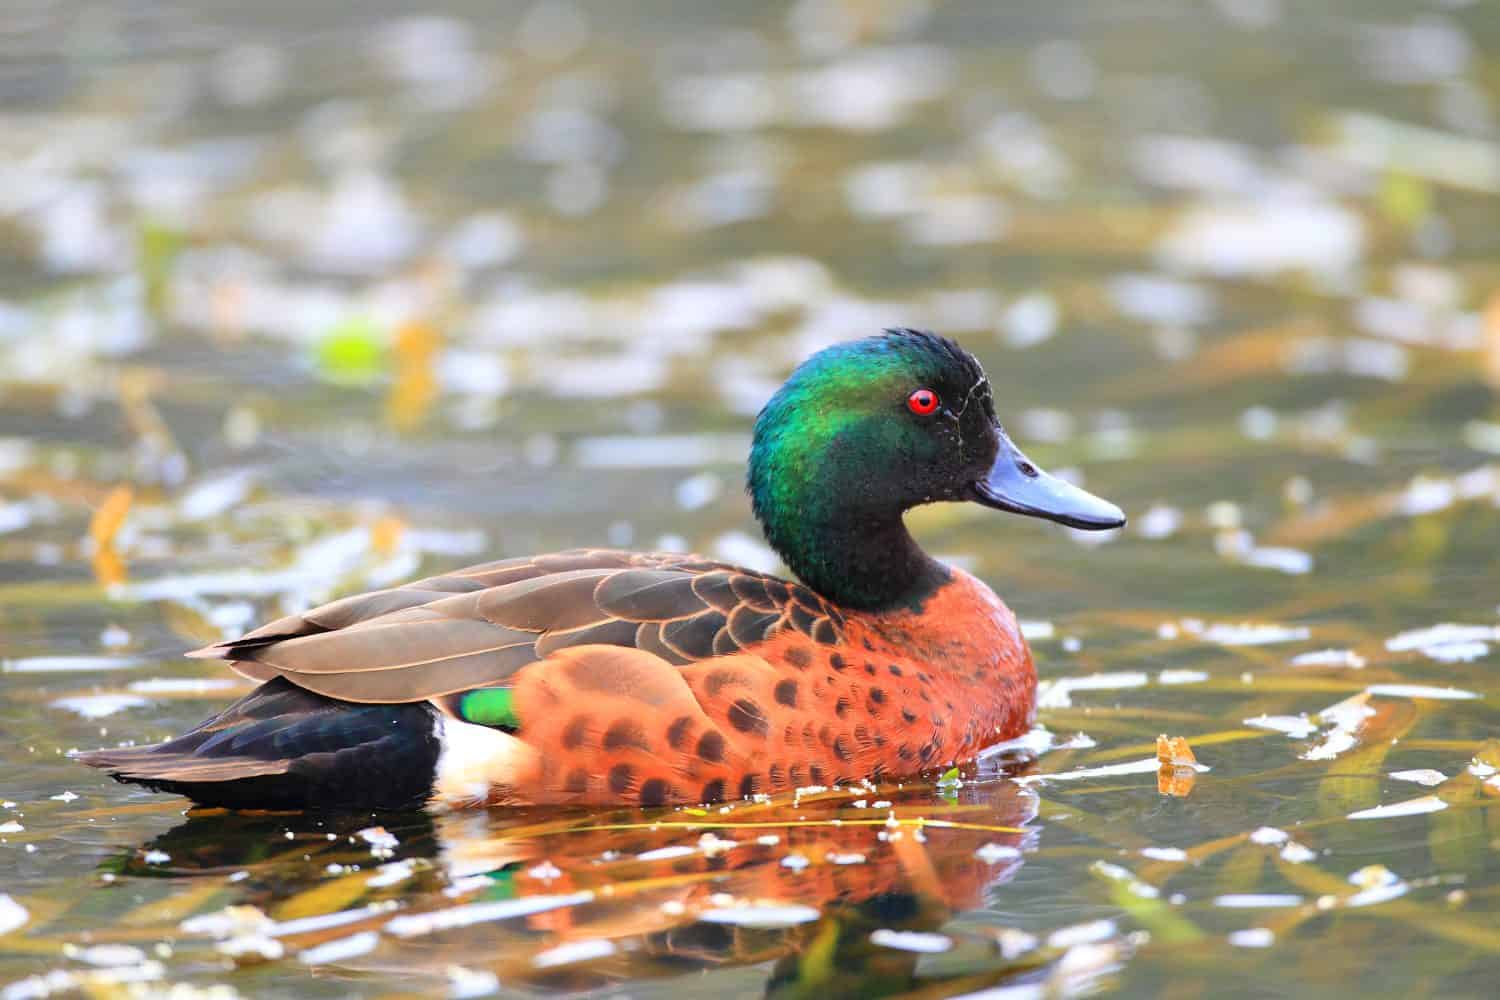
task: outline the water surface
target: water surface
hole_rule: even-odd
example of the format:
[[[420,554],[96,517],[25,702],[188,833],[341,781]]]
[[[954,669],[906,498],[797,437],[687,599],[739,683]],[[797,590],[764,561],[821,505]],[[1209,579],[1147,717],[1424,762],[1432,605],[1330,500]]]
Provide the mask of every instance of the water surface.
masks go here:
[[[1494,13],[1483,4],[1208,2],[1019,5],[905,2],[754,4],[729,13],[665,3],[445,4],[416,19],[391,4],[126,6],[30,4],[0,31],[0,944],[3,1000],[71,989],[151,995],[1069,996],[1487,995],[1500,966],[1495,648],[1500,645],[1500,286]],[[739,484],[753,414],[796,361],[825,344],[893,325],[928,326],[957,337],[987,364],[1006,426],[1041,464],[1068,470],[1133,514],[1128,529],[1100,538],[960,506],[920,510],[911,523],[926,546],[987,579],[1025,621],[1044,681],[1037,734],[959,775],[696,810],[329,817],[223,815],[112,782],[65,759],[68,749],[164,738],[195,723],[244,689],[219,667],[179,653],[320,600],[490,558],[582,545],[683,548],[772,569]],[[1186,739],[1201,768],[1158,766],[1157,736]]]

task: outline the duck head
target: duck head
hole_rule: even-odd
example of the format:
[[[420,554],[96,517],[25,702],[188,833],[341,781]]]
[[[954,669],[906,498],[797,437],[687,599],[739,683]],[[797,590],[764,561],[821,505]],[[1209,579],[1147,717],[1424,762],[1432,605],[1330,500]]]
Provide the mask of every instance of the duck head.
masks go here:
[[[900,519],[909,508],[934,501],[965,501],[1087,530],[1118,528],[1126,522],[1119,507],[1042,471],[1013,444],[996,417],[990,383],[976,359],[951,340],[916,330],[890,330],[880,335],[829,347],[804,361],[761,411],[755,426],[747,483],[754,510],[771,544],[796,574],[826,597],[851,607],[872,609],[912,601],[912,595],[941,581],[943,571],[912,542]]]

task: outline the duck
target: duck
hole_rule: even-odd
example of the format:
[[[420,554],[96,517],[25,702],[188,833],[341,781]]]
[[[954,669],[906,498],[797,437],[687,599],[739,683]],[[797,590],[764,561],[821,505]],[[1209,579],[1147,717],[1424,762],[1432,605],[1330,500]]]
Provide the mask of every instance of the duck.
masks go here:
[[[81,761],[129,783],[229,809],[390,810],[492,806],[695,806],[841,783],[912,777],[969,761],[987,746],[1019,737],[1033,725],[1037,677],[1033,658],[1015,616],[984,581],[925,553],[902,520],[906,511],[933,502],[964,502],[1091,531],[1119,528],[1126,522],[1121,508],[1041,469],[1012,442],[996,415],[993,387],[976,357],[953,340],[926,331],[894,329],[827,347],[801,362],[754,422],[746,485],[754,518],[794,580],[692,554],[583,549],[494,561],[327,603],[186,655],[219,661],[260,686],[194,729],[165,743],[83,751]]]

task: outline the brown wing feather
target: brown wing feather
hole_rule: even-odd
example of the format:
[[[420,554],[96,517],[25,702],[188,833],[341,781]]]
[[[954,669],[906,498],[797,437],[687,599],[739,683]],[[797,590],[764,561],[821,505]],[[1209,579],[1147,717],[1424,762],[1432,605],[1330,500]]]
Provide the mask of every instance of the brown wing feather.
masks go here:
[[[744,652],[783,628],[795,628],[822,642],[840,640],[842,620],[821,598],[801,586],[728,565],[675,554],[643,554],[605,550],[577,550],[521,559],[499,560],[416,581],[405,586],[348,597],[267,624],[237,639],[213,645],[189,655],[230,660],[238,672],[262,681],[278,675],[307,690],[355,702],[417,701],[482,687],[506,686],[520,668],[574,646],[599,645],[639,649],[680,667],[702,660]]]

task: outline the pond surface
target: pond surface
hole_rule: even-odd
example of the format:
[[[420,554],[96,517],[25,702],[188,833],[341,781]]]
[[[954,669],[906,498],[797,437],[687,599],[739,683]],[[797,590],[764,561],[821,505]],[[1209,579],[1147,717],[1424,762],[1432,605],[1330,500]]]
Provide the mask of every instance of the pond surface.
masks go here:
[[[1500,147],[1495,126],[1500,20],[1486,3],[1239,1],[1023,5],[912,0],[747,5],[732,15],[691,3],[455,3],[415,20],[391,4],[274,3],[20,4],[0,34],[0,997],[493,995],[1054,997],[1099,992],[1151,997],[1490,995],[1500,967],[1500,578]],[[199,813],[70,763],[67,750],[168,737],[244,690],[221,666],[179,653],[321,600],[491,558],[583,545],[683,548],[772,569],[740,486],[750,420],[793,363],[822,345],[897,324],[955,335],[987,364],[1007,427],[1043,465],[1072,471],[1133,515],[1129,528],[1101,539],[959,506],[923,509],[910,518],[924,544],[987,579],[1024,620],[1045,682],[1033,737],[953,776],[694,810],[321,817]],[[1200,767],[1159,765],[1157,736],[1186,740]]]

